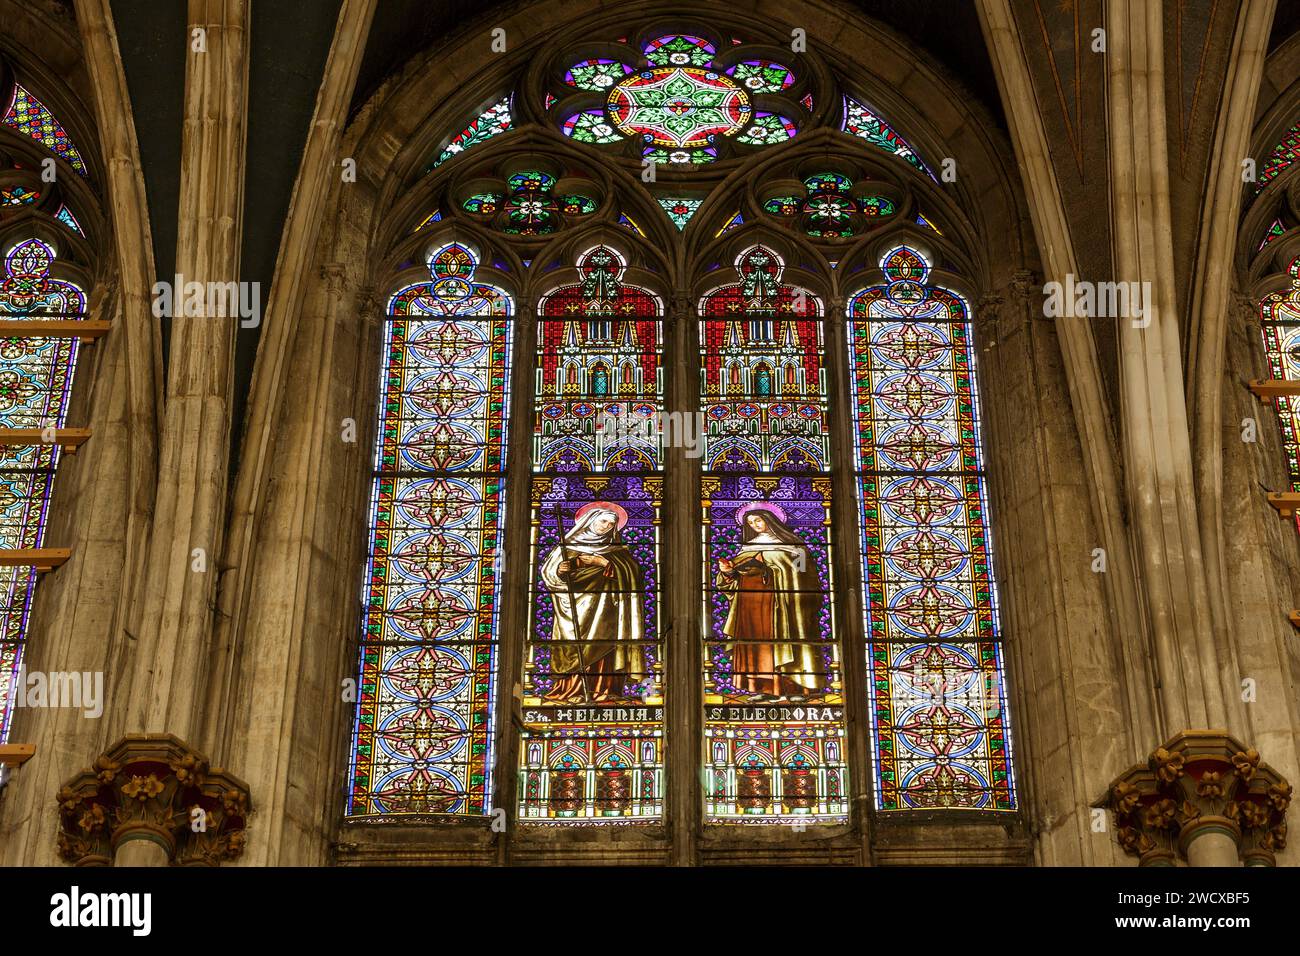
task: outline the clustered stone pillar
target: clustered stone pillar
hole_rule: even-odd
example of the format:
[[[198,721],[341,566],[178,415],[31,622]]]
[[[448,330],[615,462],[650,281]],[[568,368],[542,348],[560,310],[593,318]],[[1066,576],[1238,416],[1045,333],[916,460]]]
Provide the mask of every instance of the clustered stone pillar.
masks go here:
[[[250,811],[248,788],[242,781],[223,771],[209,769],[208,758],[172,735],[128,735],[96,759],[93,766],[63,786],[57,796],[60,824],[57,850],[64,861],[80,866],[216,866],[243,853],[245,821]]]
[[[1276,866],[1275,852],[1286,847],[1286,814],[1293,787],[1267,764],[1262,763],[1258,752],[1221,730],[1184,731],[1156,749],[1144,764],[1135,765],[1112,783],[1107,798],[1099,804],[1113,811],[1119,844],[1129,853],[1138,857],[1140,866],[1173,866],[1184,860],[1189,866]]]

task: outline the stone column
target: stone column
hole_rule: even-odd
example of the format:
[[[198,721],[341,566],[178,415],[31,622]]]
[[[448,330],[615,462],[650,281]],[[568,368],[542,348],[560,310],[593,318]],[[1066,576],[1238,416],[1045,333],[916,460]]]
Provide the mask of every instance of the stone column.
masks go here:
[[[1270,766],[1262,762],[1258,752],[1221,730],[1184,731],[1153,751],[1145,763],[1134,766],[1112,782],[1107,796],[1094,805],[1112,810],[1119,843],[1127,853],[1138,857],[1140,866],[1174,865],[1181,860],[1192,866],[1275,866],[1277,852],[1286,847],[1286,814],[1293,787]]]
[[[104,674],[105,709],[113,708],[131,642],[125,626],[131,582],[140,578],[157,477],[156,434],[158,407],[157,322],[149,311],[154,268],[135,128],[107,0],[77,0],[76,15],[85,69],[94,98],[96,132],[103,158],[102,203],[112,233],[104,238],[103,277],[90,292],[90,318],[110,321],[111,332],[80,353],[68,424],[88,424],[95,437],[75,456],[61,460],[45,540],[72,548],[73,558],[55,574],[44,577],[33,606],[25,660],[28,671],[67,670]],[[49,795],[87,759],[107,745],[104,723],[72,708],[22,708],[17,711],[11,739],[35,745],[36,756],[8,782],[0,808],[0,862],[9,866],[54,865],[57,821],[49,811]]]
[[[221,703],[228,722],[223,759],[246,774],[268,819],[246,862],[252,865],[320,865],[325,862],[346,763],[342,678],[356,676],[344,660],[355,661],[364,530],[359,521],[339,521],[365,499],[373,422],[373,377],[360,378],[379,353],[379,304],[349,267],[331,262],[322,267],[305,307],[313,317],[309,329],[304,323],[290,370],[296,399],[273,419],[277,453],[264,521],[259,524],[248,574],[257,586],[242,621],[229,698]],[[343,419],[356,420],[356,441],[344,440]],[[323,598],[346,594],[346,602]]]
[[[374,10],[374,0],[343,0],[287,216],[259,343],[223,561],[229,570],[222,582],[204,739],[211,739],[217,757],[246,773],[274,825],[256,845],[247,863],[300,865],[324,863],[342,792],[340,763],[346,758],[341,679],[354,676],[357,594],[364,552],[361,521],[338,521],[338,515],[356,515],[364,496],[374,418],[375,358],[379,352],[377,306],[354,269],[322,258],[318,244],[328,207],[338,210],[329,229],[346,229],[354,196],[368,188],[364,183],[342,183],[339,142]],[[352,419],[356,441],[343,441],[344,419]]]
[[[1112,0],[1107,6],[1107,126],[1110,136],[1111,219],[1114,248],[1114,280],[1139,295],[1141,314],[1132,300],[1112,318],[1118,325],[1122,448],[1125,466],[1125,494],[1133,526],[1138,573],[1154,646],[1157,675],[1156,693],[1162,727],[1223,726],[1231,715],[1223,691],[1201,547],[1183,376],[1172,240],[1162,6],[1139,0]]]
[[[176,733],[189,738],[197,728],[211,636],[225,514],[231,435],[230,404],[237,317],[229,315],[229,303],[207,293],[216,284],[239,282],[246,125],[249,9],[247,0],[190,0],[176,267],[181,286],[173,290],[173,317],[160,452],[159,479],[145,574],[135,597],[134,628],[136,648],[130,687],[113,719],[124,730]],[[200,296],[204,306],[185,308],[192,296]]]
[[[1107,572],[1102,576],[1111,623],[1121,654],[1121,672],[1132,677],[1126,682],[1127,724],[1134,739],[1149,739],[1159,733],[1145,609],[1135,566],[1130,530],[1123,506],[1117,442],[1093,324],[1080,317],[1057,322],[1057,334],[1084,466],[1085,493],[1094,517],[1096,545],[1106,552]],[[1044,281],[1064,282],[1080,272],[1057,170],[1016,17],[1008,0],[978,0],[981,23],[998,80],[1043,265]]]
[[[1201,522],[1200,529],[1216,643],[1225,666],[1220,671],[1226,701],[1232,707],[1243,660],[1238,632],[1243,626],[1268,631],[1270,620],[1248,622],[1232,612],[1233,555],[1239,536],[1236,523],[1226,524],[1224,513],[1232,507],[1224,498],[1253,494],[1225,482],[1225,458],[1233,453],[1230,437],[1241,417],[1225,414],[1245,396],[1232,396],[1225,371],[1239,368],[1227,358],[1236,317],[1230,294],[1242,195],[1241,160],[1249,154],[1252,126],[1256,117],[1256,101],[1277,0],[1247,0],[1240,5],[1210,156],[1191,292],[1189,340],[1187,344],[1187,391],[1194,450],[1195,485]],[[1252,739],[1260,740],[1251,727]]]
[[[343,0],[287,215],[259,341],[247,412],[248,418],[234,488],[223,565],[231,569],[220,590],[217,630],[218,655],[209,687],[207,733],[216,739],[215,752],[223,755],[236,728],[225,717],[237,672],[236,652],[248,604],[262,594],[254,577],[256,529],[266,515],[269,479],[273,470],[277,416],[282,414],[304,301],[319,274],[313,266],[326,205],[339,197],[333,187],[341,182],[339,143],[374,11],[375,0]]]
[[[700,529],[702,525],[699,476],[705,459],[687,457],[683,448],[665,448],[664,537],[666,558],[659,581],[672,580],[667,589],[669,626],[660,628],[666,655],[667,740],[665,759],[666,796],[665,815],[671,826],[673,866],[693,865],[697,861],[702,811],[701,770],[703,711],[699,689],[702,676],[704,627],[700,618]],[[698,361],[699,349],[698,325],[692,297],[686,289],[675,290],[664,323],[665,412],[693,415],[700,410]]]

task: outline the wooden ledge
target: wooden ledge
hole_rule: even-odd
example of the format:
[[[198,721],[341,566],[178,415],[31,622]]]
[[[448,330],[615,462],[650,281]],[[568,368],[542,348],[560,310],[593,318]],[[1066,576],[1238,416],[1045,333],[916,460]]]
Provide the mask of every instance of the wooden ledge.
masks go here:
[[[35,746],[31,744],[9,744],[0,746],[0,766],[16,767],[22,765],[35,754]]]
[[[78,338],[83,342],[88,342],[104,335],[110,330],[110,323],[106,321],[92,320],[48,320],[33,319],[29,320],[0,320],[0,337],[27,337]]]
[[[0,566],[26,566],[35,567],[38,572],[43,573],[50,571],[66,562],[71,557],[71,549],[63,548],[43,548],[39,549],[0,549]]]
[[[1300,380],[1278,379],[1270,379],[1266,380],[1255,380],[1248,383],[1249,390],[1259,397],[1265,399],[1275,398],[1281,396],[1291,396],[1300,395]]]
[[[1300,493],[1290,492],[1279,493],[1271,492],[1267,495],[1268,504],[1277,510],[1281,517],[1287,518],[1292,517],[1300,510]]]
[[[0,446],[29,446],[47,444],[58,444],[65,453],[72,454],[91,437],[90,429],[75,429],[57,428],[53,429],[27,428],[0,428]],[[52,434],[52,439],[47,442],[47,433]]]
[[[1297,630],[1300,630],[1300,610],[1291,610],[1288,615],[1288,619]]]

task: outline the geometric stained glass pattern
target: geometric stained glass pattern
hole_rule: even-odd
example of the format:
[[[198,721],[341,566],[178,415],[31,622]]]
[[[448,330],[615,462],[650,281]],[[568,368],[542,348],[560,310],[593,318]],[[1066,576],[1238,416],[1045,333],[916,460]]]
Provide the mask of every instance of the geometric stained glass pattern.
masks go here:
[[[1264,342],[1270,368],[1270,377],[1274,379],[1300,380],[1300,256],[1289,265],[1291,283],[1288,289],[1265,296],[1260,302],[1260,313]],[[1281,394],[1276,400],[1286,458],[1293,491],[1300,492],[1300,442],[1297,437],[1300,433],[1300,398]],[[1300,527],[1300,516],[1296,521]]]
[[[1300,121],[1285,132],[1281,140],[1277,143],[1264,163],[1258,174],[1255,192],[1258,193],[1300,158]]]
[[[474,280],[478,259],[473,249],[455,243],[439,248],[429,260],[431,279],[402,289],[391,298],[384,326],[384,358],[370,510],[370,529],[356,719],[354,724],[347,815],[377,822],[484,816],[491,812],[497,682],[499,592],[503,561],[499,543],[505,504],[505,453],[512,301],[501,289]]]
[[[842,129],[849,134],[863,139],[880,149],[898,156],[937,182],[934,174],[902,137],[878,115],[851,97],[844,96],[845,111]]]
[[[0,340],[0,428],[63,428],[79,348],[76,337],[59,338],[14,336]],[[46,514],[61,450],[57,443],[0,447],[0,549],[30,549],[42,547]],[[85,318],[86,297],[78,286],[49,276],[55,258],[54,251],[40,240],[30,239],[13,245],[5,254],[4,275],[0,279],[0,317],[9,320],[25,318],[75,320]],[[7,739],[10,717],[9,692],[18,671],[36,572],[32,567],[0,567],[0,743]]]
[[[532,510],[532,624],[524,662],[519,817],[528,824],[589,825],[655,822],[663,818],[664,662],[659,620],[660,539],[663,461],[660,430],[663,403],[661,301],[656,295],[624,282],[625,263],[618,252],[601,244],[579,256],[579,281],[546,293],[537,309],[539,352],[533,451]]]
[[[66,161],[82,176],[88,175],[88,170],[82,157],[62,126],[44,105],[22,86],[15,84],[13,99],[0,123],[14,129],[18,132],[37,141]]]
[[[931,265],[919,251],[900,245],[881,259],[887,284],[859,292],[849,303],[849,341],[866,621],[872,753],[877,811],[962,810],[1007,811],[1016,809],[996,592],[991,568],[989,524],[969,312],[961,296],[926,283]]]
[[[831,611],[831,491],[828,467],[827,401],[821,304],[815,295],[782,283],[784,265],[774,250],[754,245],[737,256],[738,281],[705,295],[700,304],[701,404],[706,420],[705,471],[702,482],[704,580],[703,584],[705,819],[717,823],[839,822],[847,818],[848,798],[841,656]]]

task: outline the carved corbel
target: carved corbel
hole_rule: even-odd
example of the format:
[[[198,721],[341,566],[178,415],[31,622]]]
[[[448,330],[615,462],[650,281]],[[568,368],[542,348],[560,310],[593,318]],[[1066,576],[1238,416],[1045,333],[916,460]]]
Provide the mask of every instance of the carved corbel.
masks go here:
[[[1192,843],[1211,834],[1233,843],[1242,864],[1260,866],[1275,866],[1275,852],[1286,845],[1286,813],[1292,794],[1291,785],[1261,759],[1259,753],[1222,731],[1184,731],[1153,751],[1144,765],[1135,765],[1113,782],[1106,798],[1098,804],[1113,811],[1120,845],[1143,865],[1171,865],[1177,860],[1189,860]]]
[[[63,860],[76,865],[111,865],[118,850],[125,842],[144,839],[160,847],[173,865],[214,865],[239,856],[243,849],[245,821],[250,811],[248,789],[243,782],[221,770],[211,770],[207,757],[170,735],[128,735],[96,759],[93,766],[64,785],[56,796],[60,821],[58,849]]]

